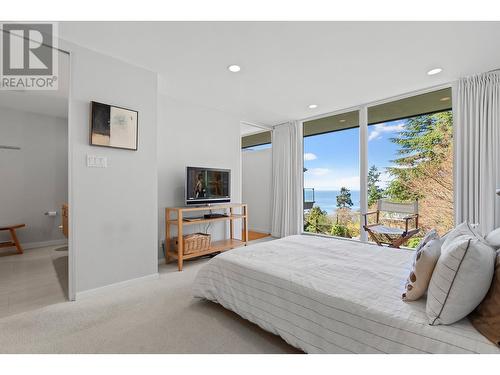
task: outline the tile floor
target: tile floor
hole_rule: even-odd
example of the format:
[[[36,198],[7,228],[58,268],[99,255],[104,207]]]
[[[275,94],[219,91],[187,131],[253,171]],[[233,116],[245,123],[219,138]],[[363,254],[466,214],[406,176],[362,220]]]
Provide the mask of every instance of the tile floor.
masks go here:
[[[15,249],[0,249],[0,318],[35,309],[67,300],[67,282],[68,278],[67,267],[68,254],[66,245],[52,246],[25,250],[24,254],[15,254]]]

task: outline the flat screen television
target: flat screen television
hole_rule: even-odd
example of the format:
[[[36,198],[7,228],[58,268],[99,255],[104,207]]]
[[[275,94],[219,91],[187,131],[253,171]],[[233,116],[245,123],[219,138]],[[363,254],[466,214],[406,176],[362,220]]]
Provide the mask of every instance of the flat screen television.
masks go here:
[[[224,169],[197,167],[186,167],[186,174],[185,192],[186,200],[186,205],[200,205],[230,202],[230,170]]]

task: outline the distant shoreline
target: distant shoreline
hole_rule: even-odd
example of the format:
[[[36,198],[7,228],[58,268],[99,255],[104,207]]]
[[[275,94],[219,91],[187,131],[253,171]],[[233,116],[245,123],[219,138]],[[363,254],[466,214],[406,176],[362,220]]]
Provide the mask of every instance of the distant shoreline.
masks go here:
[[[330,215],[334,215],[337,209],[337,205],[336,198],[340,191],[338,190],[319,190],[315,189],[315,201],[314,205],[319,207]],[[350,190],[351,198],[353,205],[350,209],[355,212],[360,210],[360,190]]]

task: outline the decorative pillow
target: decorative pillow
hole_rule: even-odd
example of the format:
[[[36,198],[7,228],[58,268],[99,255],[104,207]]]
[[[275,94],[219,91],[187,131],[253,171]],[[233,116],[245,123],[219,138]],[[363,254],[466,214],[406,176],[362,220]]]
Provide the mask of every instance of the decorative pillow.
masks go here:
[[[463,227],[459,226],[448,235],[441,249],[441,255],[432,275],[428,290],[426,310],[430,325],[451,324],[465,317],[477,307],[489,290],[493,274],[496,252],[470,232],[466,234],[467,230]]]
[[[484,238],[477,229],[477,225],[470,224],[467,222],[463,222],[452,230],[447,233],[444,237],[443,246],[448,243],[448,244],[455,240],[458,237],[464,235],[468,235],[488,245],[488,244]]]
[[[418,299],[424,295],[427,290],[432,274],[441,252],[441,242],[438,235],[438,238],[433,239],[422,248],[416,251],[411,271],[405,286],[405,291],[402,295],[402,299],[405,301],[413,301]]]
[[[491,246],[495,248],[495,249],[499,249],[500,247],[500,228],[497,228],[488,234],[485,239],[489,244]]]
[[[473,326],[483,335],[498,346],[500,346],[500,252],[497,252],[493,282],[485,298],[472,314],[469,317]]]
[[[435,229],[431,229],[433,230],[428,231],[424,237],[419,243],[415,250],[416,253],[421,249],[429,242],[434,239],[439,239],[439,236],[436,230]]]

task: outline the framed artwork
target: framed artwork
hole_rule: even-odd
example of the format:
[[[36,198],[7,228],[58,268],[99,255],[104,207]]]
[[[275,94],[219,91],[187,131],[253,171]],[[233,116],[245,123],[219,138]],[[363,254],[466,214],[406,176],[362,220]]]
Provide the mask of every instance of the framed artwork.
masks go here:
[[[90,145],[131,150],[138,150],[138,112],[133,110],[91,101],[91,117],[90,140]]]

